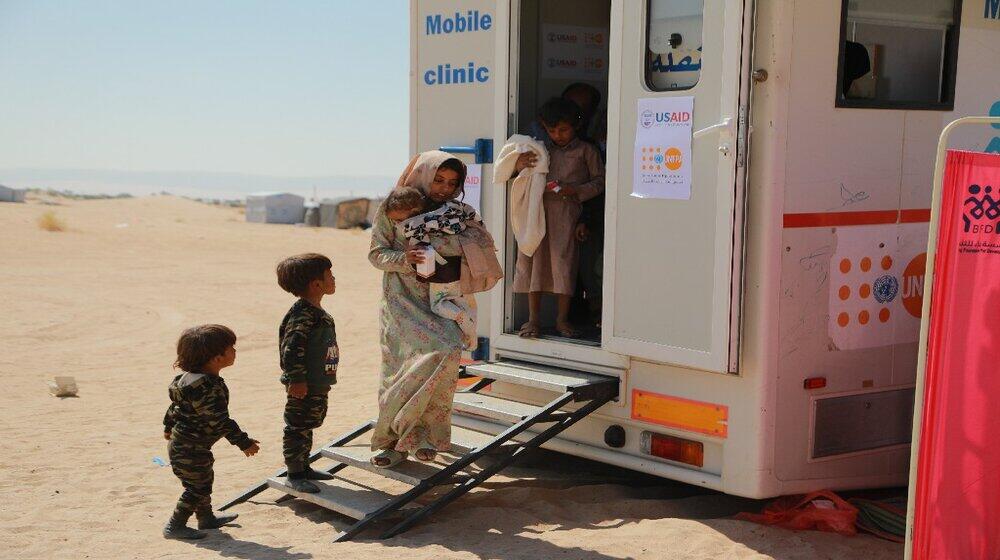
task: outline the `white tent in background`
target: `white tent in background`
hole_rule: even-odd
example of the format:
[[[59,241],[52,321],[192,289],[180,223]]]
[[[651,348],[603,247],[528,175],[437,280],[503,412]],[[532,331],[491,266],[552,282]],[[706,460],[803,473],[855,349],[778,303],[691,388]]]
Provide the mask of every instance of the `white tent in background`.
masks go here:
[[[368,223],[367,219],[369,207],[369,199],[365,198],[344,197],[335,199],[326,199],[320,202],[319,209],[321,226],[342,229],[358,227]]]
[[[0,202],[25,202],[25,190],[21,189],[16,189],[0,185]]]
[[[303,197],[291,193],[264,192],[247,195],[245,213],[247,222],[292,224],[303,222],[305,210]]]

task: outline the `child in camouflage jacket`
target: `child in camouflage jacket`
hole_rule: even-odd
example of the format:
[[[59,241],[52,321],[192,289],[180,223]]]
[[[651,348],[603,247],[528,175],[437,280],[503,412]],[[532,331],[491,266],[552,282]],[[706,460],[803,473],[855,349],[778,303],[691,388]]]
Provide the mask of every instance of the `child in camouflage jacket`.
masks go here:
[[[316,493],[321,490],[310,480],[330,480],[333,475],[310,468],[309,456],[313,441],[313,430],[321,426],[327,413],[329,391],[336,382],[339,352],[333,318],[321,307],[322,297],[335,293],[336,287],[331,260],[315,252],[288,257],[278,264],[276,271],[279,287],[299,298],[291,307],[283,319],[279,328],[279,340],[281,379],[287,396],[284,414],[283,454],[288,472],[287,483],[298,492]]]
[[[211,495],[214,478],[212,446],[223,437],[238,447],[249,457],[259,452],[259,442],[250,438],[228,414],[229,392],[224,380],[219,374],[220,370],[233,364],[235,360],[235,334],[225,326],[211,324],[189,328],[182,333],[177,344],[177,359],[174,365],[184,372],[175,377],[169,388],[170,404],[164,418],[164,437],[169,441],[168,452],[173,472],[181,481],[184,491],[177,503],[174,513],[163,531],[165,538],[186,539],[201,539],[207,535],[201,529],[218,528],[234,520],[237,514],[216,516],[211,507]],[[185,526],[192,513],[197,516],[199,531]]]

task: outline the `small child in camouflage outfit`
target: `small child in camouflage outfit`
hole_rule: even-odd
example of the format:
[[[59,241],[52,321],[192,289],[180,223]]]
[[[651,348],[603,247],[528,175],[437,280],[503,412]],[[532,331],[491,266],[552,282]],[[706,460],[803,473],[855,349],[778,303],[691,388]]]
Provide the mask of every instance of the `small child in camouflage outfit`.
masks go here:
[[[222,325],[209,324],[190,328],[183,332],[177,343],[177,359],[174,365],[184,372],[175,377],[169,388],[170,404],[164,418],[164,437],[169,440],[168,451],[173,473],[181,480],[184,490],[163,533],[166,538],[187,539],[202,539],[207,534],[200,530],[218,528],[236,519],[236,514],[216,516],[211,507],[211,495],[214,478],[212,446],[222,437],[238,447],[249,457],[259,452],[259,442],[250,438],[228,414],[229,391],[219,372],[234,363],[236,337],[232,330]],[[196,514],[199,531],[188,527],[186,523],[192,514]]]
[[[289,257],[278,264],[276,272],[280,287],[299,298],[286,314],[279,328],[281,381],[286,387],[287,398],[284,415],[283,453],[288,472],[287,479],[290,486],[299,492],[316,493],[321,490],[310,480],[328,480],[334,478],[330,474],[312,469],[308,458],[313,444],[313,430],[321,426],[327,413],[329,392],[336,379],[339,356],[334,320],[321,306],[322,296],[336,293],[331,261],[321,254],[309,253]]]

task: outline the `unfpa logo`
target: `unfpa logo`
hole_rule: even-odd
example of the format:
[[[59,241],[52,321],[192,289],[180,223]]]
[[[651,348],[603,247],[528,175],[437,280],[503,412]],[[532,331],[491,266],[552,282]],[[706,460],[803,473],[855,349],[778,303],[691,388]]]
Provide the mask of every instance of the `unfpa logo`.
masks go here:
[[[988,185],[984,187],[974,183],[968,187],[969,197],[964,200],[962,218],[964,225],[964,233],[999,233],[998,226],[991,223],[983,224],[977,223],[985,219],[991,222],[1000,218],[1000,199],[995,199],[992,194],[993,188]]]
[[[671,147],[664,153],[664,164],[669,170],[674,171],[679,170],[683,163],[683,159],[681,151],[675,147]]]
[[[683,154],[677,147],[669,147],[665,149],[662,147],[642,147],[641,167],[642,171],[659,172],[665,170],[676,171],[682,167],[683,163]]]

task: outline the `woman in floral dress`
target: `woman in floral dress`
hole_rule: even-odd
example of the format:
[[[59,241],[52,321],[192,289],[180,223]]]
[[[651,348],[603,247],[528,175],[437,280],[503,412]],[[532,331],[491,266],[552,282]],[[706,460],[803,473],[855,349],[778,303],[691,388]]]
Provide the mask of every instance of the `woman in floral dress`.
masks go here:
[[[380,206],[374,219],[369,260],[377,268],[384,271],[380,321],[380,338],[382,353],[381,383],[379,393],[379,415],[371,440],[371,448],[380,452],[372,457],[372,463],[381,467],[392,466],[405,459],[411,451],[419,461],[432,461],[438,451],[447,451],[450,447],[451,424],[450,419],[459,368],[463,334],[457,323],[436,314],[430,309],[427,283],[418,281],[414,265],[422,261],[422,253],[409,247],[405,238]],[[434,205],[439,205],[461,194],[466,170],[463,163],[443,151],[429,151],[415,157],[401,176],[396,188],[406,186],[420,188]],[[435,238],[432,246],[443,256],[461,255],[459,236],[449,235]]]

